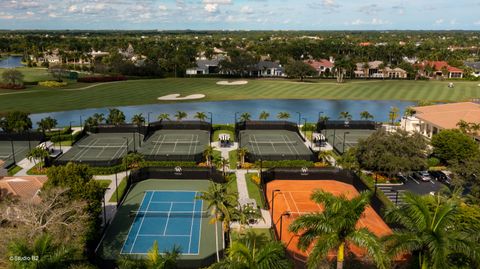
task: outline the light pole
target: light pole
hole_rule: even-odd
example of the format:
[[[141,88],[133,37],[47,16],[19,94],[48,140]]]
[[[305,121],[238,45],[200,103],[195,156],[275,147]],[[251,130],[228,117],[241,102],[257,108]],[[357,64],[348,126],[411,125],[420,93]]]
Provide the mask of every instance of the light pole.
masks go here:
[[[325,112],[321,111],[318,113],[318,121],[320,121],[321,115]]]
[[[305,140],[307,140],[307,135],[306,131],[307,131],[306,125],[307,123],[307,119],[306,118],[302,118],[304,121],[304,125],[303,126],[304,132]]]
[[[71,136],[71,143],[73,143],[73,136],[72,123],[75,121],[70,121],[69,124],[69,128]]]
[[[280,192],[280,189],[274,189],[273,191],[272,189],[271,196],[271,209],[272,211],[271,216],[271,220],[273,226],[274,223],[274,202],[275,194],[276,192]]]
[[[342,153],[343,155],[345,153],[345,149],[346,135],[351,133],[347,132],[344,132],[343,138],[343,142]]]
[[[104,191],[103,200],[102,198],[103,202],[103,210],[104,222],[104,226],[105,228],[107,224],[106,209],[106,201],[105,197],[106,191],[110,189],[111,188],[105,188]]]
[[[59,128],[58,133],[59,147],[60,151],[62,151],[61,144],[62,140],[61,142],[60,134],[61,132]]]
[[[147,125],[151,124],[150,123],[150,114],[154,113],[152,112],[148,112],[147,115]]]
[[[125,172],[126,180],[128,180],[128,158],[125,157]],[[126,139],[126,147],[125,156],[129,155],[128,154],[128,144],[129,142],[127,137],[123,137]]]
[[[283,216],[286,216],[290,217],[291,215],[292,214],[288,211],[286,211],[282,213],[280,217],[280,223],[279,236],[279,240],[280,242],[282,238],[283,222]]]
[[[333,133],[333,142],[332,147],[335,148],[335,144],[336,134],[336,130],[334,126]]]
[[[213,126],[213,113],[211,112],[207,112],[210,116],[209,120],[210,118],[210,125]]]
[[[14,145],[12,136],[11,139],[11,147],[12,153],[14,164],[16,164],[15,153]]]
[[[82,119],[82,116],[84,116],[84,115],[80,115],[80,120],[79,124],[80,122],[81,131],[83,131],[83,127],[84,127]]]
[[[374,195],[376,195],[377,191],[377,185],[378,179],[378,175],[379,174],[375,173],[375,182]]]
[[[300,112],[296,112],[298,115],[298,125],[302,124],[301,123],[301,113]]]
[[[116,187],[115,191],[116,197],[116,206],[118,209],[119,204],[118,189],[118,177],[116,172],[115,175],[115,183]]]
[[[234,118],[235,116],[235,125],[237,122],[237,115],[241,112],[235,112],[234,116],[235,114]]]

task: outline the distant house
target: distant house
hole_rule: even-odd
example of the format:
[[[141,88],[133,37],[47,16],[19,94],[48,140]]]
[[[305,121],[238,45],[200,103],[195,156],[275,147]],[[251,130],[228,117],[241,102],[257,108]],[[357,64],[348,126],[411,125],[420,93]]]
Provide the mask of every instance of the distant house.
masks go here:
[[[407,72],[400,68],[392,68],[384,65],[382,61],[373,61],[366,63],[356,63],[356,69],[354,72],[356,78],[407,78]]]
[[[420,76],[435,78],[463,78],[464,74],[464,70],[454,67],[450,66],[446,61],[425,61],[418,64],[419,72]],[[430,67],[431,71],[426,67]]]
[[[255,70],[251,72],[251,76],[258,77],[282,77],[286,76],[284,72],[284,67],[283,69],[282,65],[277,62],[269,61],[260,61],[255,65]]]
[[[312,67],[317,71],[319,76],[323,75],[327,75],[328,76],[334,73],[332,71],[334,67],[334,61],[332,57],[330,60],[325,59],[313,60],[308,60],[304,61],[304,62]]]
[[[216,74],[220,73],[219,66],[219,62],[220,62],[222,58],[217,58],[213,59],[207,59],[197,60],[196,63],[196,67],[192,67],[187,69],[186,72],[187,75],[201,75]]]
[[[471,76],[472,75],[476,77],[480,77],[480,62],[464,62],[464,65],[473,69]]]
[[[40,198],[39,198],[38,194],[43,185],[47,181],[47,177],[43,176],[22,176],[20,177],[4,177],[0,179],[0,196],[5,196],[10,195],[21,200],[26,201],[33,201],[38,202]]]

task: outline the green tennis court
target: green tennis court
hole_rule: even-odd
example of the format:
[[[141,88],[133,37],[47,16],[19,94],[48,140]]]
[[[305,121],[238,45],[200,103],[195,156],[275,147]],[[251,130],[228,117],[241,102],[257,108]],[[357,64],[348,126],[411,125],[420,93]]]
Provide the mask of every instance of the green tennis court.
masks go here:
[[[139,151],[142,154],[149,160],[171,160],[200,161],[204,151],[209,144],[210,138],[210,134],[208,131],[200,130],[158,130],[153,133],[143,144]]]
[[[11,166],[14,162],[14,158],[16,162],[18,162],[25,158],[29,152],[30,148],[33,148],[37,146],[39,142],[37,141],[13,141],[13,149],[11,141],[0,141],[0,160],[5,161],[4,167]]]
[[[98,133],[94,134],[91,134],[78,142],[68,151],[59,158],[58,162],[82,162],[95,164],[93,162],[114,162],[119,160],[125,156],[128,151],[133,151],[134,147],[133,141],[134,137],[132,133]],[[138,139],[138,134],[135,134],[135,139]]]
[[[200,192],[207,190],[210,183],[208,180],[147,179],[136,184],[130,189],[109,226],[97,252],[104,260],[116,260],[123,255],[135,255],[144,257],[151,248],[156,239],[161,252],[170,251],[175,246],[179,246],[181,254],[179,264],[184,268],[200,268],[208,265],[216,255],[216,247],[215,238],[218,239],[218,247],[223,249],[222,229],[220,223],[210,224],[211,217],[208,213],[207,205],[204,201],[195,199]],[[217,225],[217,237],[215,235],[215,225]]]
[[[312,156],[313,156],[311,151],[296,132],[284,130],[242,130],[239,134],[240,147],[244,147],[247,148],[249,154],[254,161],[259,159],[268,160],[311,160]]]
[[[326,138],[328,142],[332,145],[337,152],[342,153],[352,147],[355,147],[360,139],[364,139],[368,138],[371,134],[375,132],[375,130],[359,129],[325,129],[327,130],[322,130],[322,132]],[[345,142],[344,140],[345,137]]]

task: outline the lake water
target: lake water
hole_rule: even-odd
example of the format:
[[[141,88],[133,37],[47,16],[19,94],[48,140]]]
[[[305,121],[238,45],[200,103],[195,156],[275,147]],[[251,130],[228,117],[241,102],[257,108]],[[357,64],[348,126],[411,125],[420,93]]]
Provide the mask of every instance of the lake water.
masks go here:
[[[183,111],[188,113],[188,119],[193,119],[194,114],[199,111],[213,113],[213,122],[219,124],[234,123],[235,112],[241,113],[246,112],[251,113],[252,119],[258,119],[259,114],[263,111],[267,111],[270,115],[271,120],[276,119],[277,112],[289,112],[291,116],[290,120],[294,121],[298,121],[298,112],[309,122],[313,122],[317,121],[319,112],[330,117],[330,119],[338,119],[340,112],[347,111],[353,116],[353,119],[360,119],[359,112],[367,111],[374,116],[374,121],[388,121],[388,115],[391,107],[398,107],[402,113],[408,107],[416,104],[411,102],[391,100],[387,101],[361,100],[333,100],[303,99],[299,100],[251,100],[229,101],[177,103],[169,104],[157,104],[134,106],[130,106],[116,107],[125,113],[128,122],[134,114],[142,113],[146,119],[150,111],[150,121],[155,121],[160,113],[169,113],[172,119],[176,111]],[[91,109],[76,110],[57,112],[33,114],[31,116],[34,125],[42,118],[49,116],[57,119],[59,126],[68,126],[71,120],[74,126],[78,125],[82,115],[83,120],[95,113],[101,113],[108,114],[108,108],[95,108]]]
[[[22,57],[20,56],[8,56],[8,57],[0,59],[0,68],[13,68],[25,66],[21,63]]]

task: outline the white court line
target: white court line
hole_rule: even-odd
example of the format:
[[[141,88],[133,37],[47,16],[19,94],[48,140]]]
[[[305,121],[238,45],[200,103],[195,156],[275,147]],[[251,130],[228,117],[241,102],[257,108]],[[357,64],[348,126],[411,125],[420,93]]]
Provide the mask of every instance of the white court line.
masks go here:
[[[127,241],[131,231],[134,225],[132,225],[136,222],[135,221],[137,218],[139,212],[138,210],[135,216],[134,220],[131,225],[129,229],[129,233],[128,231],[127,236],[122,247],[121,253],[123,253],[123,251],[125,247],[125,245]],[[139,209],[144,202],[146,195],[146,193],[149,191],[146,191],[144,197],[143,197],[139,207]],[[131,253],[131,250],[128,252]]]
[[[200,225],[199,223],[199,233],[198,238],[199,238],[197,246],[197,252],[195,253],[199,253],[200,251],[200,246],[202,234],[202,227],[203,217],[201,217],[199,221]],[[199,200],[200,202],[200,208],[202,212],[203,210],[203,200]],[[217,225],[217,223],[214,224]],[[222,235],[223,237],[223,232]]]
[[[175,235],[167,234],[169,235],[155,234],[141,234],[137,236],[140,237],[188,237],[191,235]]]
[[[292,211],[289,203],[286,199],[284,192],[283,191],[279,193],[282,194],[283,197],[286,205],[287,205],[288,211],[292,212],[290,211]]]
[[[162,203],[169,204],[173,202],[169,202],[155,201],[150,202],[154,204],[157,203]],[[185,204],[191,204],[195,202],[174,202],[172,203]]]
[[[78,153],[74,155],[73,160],[77,160],[77,161],[81,159],[90,149],[88,148],[82,148]],[[85,146],[95,146],[99,140],[98,138],[93,138],[95,139],[90,142]],[[77,156],[78,155],[80,156]]]
[[[291,149],[290,146],[285,137],[285,135],[280,136],[282,137],[290,152],[291,153],[293,154],[294,153]]]
[[[124,152],[125,146],[127,149],[127,153],[128,151],[128,147],[130,143],[130,142],[127,144],[126,145],[124,141],[121,146],[115,153],[111,158],[111,160],[112,160],[116,158],[117,158],[117,153],[118,155],[118,159]],[[121,150],[123,151],[119,153],[120,150]],[[129,139],[128,141],[130,141]]]
[[[193,227],[195,219],[195,215],[196,205],[197,200],[194,198],[195,199],[192,211],[192,215],[190,231],[190,235],[188,248],[188,252],[190,253],[191,247],[192,235],[193,231]],[[195,192],[195,197],[197,196],[197,192]]]
[[[288,192],[293,203],[295,207],[297,212],[301,212],[300,211],[293,197],[291,192]]]
[[[163,234],[164,237],[166,234],[167,229],[170,218],[170,216],[173,206],[174,203],[172,202],[170,202],[170,208],[168,214],[167,213],[167,218]],[[147,211],[148,213],[148,210]]]
[[[155,150],[155,154],[152,154],[153,155],[159,155],[159,151],[160,151],[167,136],[167,134],[166,134],[162,136],[164,137],[163,138],[161,143],[159,144],[155,144],[154,149]],[[156,150],[155,149],[156,146],[158,146]],[[153,153],[153,151],[151,152]]]
[[[129,252],[131,253],[134,247],[139,234],[141,229],[142,228],[145,217],[145,215],[143,215],[142,218],[140,225],[135,236],[135,238],[131,248]],[[153,192],[152,194],[147,205],[146,211],[148,212],[148,211],[150,204],[151,201],[154,195]]]

